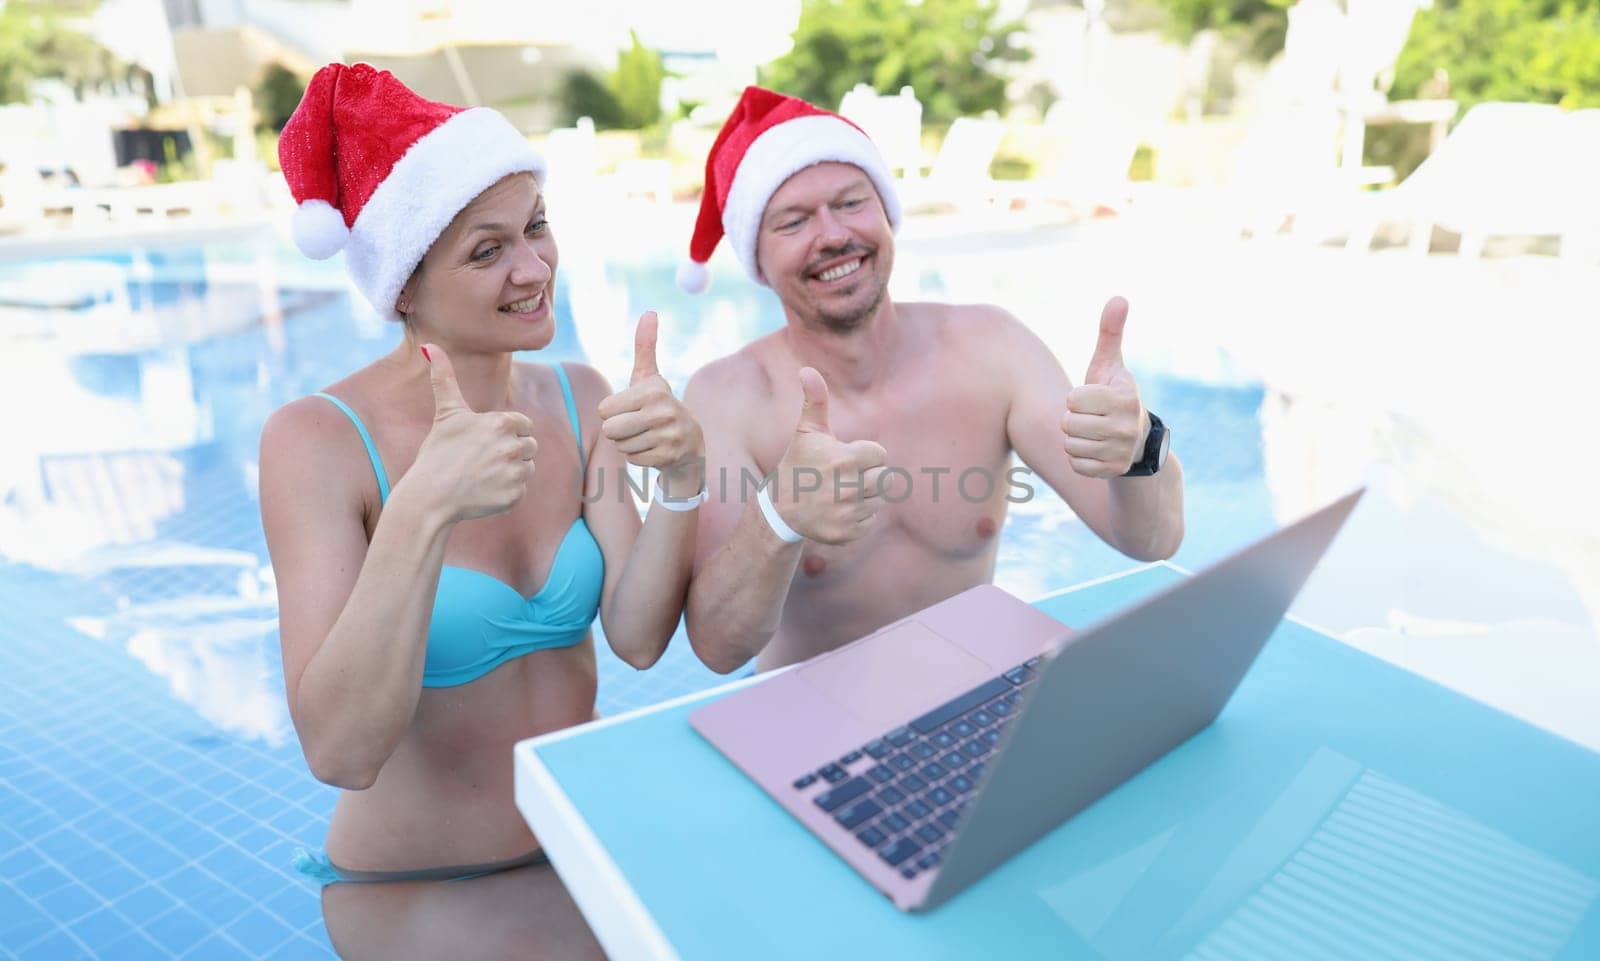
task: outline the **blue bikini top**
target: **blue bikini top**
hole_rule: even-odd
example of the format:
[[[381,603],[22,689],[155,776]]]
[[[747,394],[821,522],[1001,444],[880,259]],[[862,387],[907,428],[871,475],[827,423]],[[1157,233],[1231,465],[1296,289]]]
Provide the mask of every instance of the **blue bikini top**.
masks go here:
[[[546,582],[532,598],[524,598],[514,587],[484,572],[448,565],[442,566],[429,629],[422,686],[446,687],[464,684],[483,676],[506,661],[537,650],[571,646],[583,641],[596,615],[604,577],[604,557],[581,515],[568,529],[556,553]],[[389,492],[386,473],[375,445],[363,422],[349,406],[331,394],[317,393],[337,406],[354,424],[366,448],[378,482],[381,501],[386,502]],[[571,387],[562,365],[554,364],[578,446],[581,469],[584,462],[579,419]]]

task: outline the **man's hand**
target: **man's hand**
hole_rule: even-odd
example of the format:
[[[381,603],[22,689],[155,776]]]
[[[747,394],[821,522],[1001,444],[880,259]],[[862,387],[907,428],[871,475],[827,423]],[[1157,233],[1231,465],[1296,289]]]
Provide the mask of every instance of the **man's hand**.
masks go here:
[[[828,544],[844,544],[863,536],[884,503],[879,488],[887,457],[883,446],[868,440],[845,443],[833,436],[828,422],[828,388],[820,373],[808,366],[798,371],[804,399],[793,437],[776,471],[776,481],[771,496],[779,515],[793,530],[813,540]]]
[[[614,443],[632,465],[661,470],[671,496],[689,496],[701,489],[705,450],[702,428],[690,410],[673,394],[670,386],[658,371],[656,360],[658,317],[652,310],[641,315],[636,331],[634,367],[628,387],[605,398],[599,405],[602,435]]]
[[[443,507],[452,522],[500,513],[511,509],[524,496],[538,450],[529,418],[514,411],[474,412],[462,395],[450,360],[443,348],[430,343],[422,348],[429,365],[429,374],[435,402],[435,418],[403,482],[424,485],[433,499]]]
[[[1080,475],[1097,478],[1111,478],[1123,475],[1142,454],[1150,424],[1133,377],[1122,361],[1121,346],[1129,306],[1122,297],[1113,297],[1102,311],[1097,345],[1082,385],[1069,391],[1066,412],[1061,420],[1065,449],[1071,468]]]

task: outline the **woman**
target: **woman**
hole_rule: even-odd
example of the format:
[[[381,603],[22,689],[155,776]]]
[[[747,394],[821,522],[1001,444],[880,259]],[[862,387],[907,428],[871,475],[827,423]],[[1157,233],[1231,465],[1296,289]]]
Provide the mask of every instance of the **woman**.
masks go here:
[[[592,718],[597,670],[589,626],[597,612],[619,657],[641,670],[660,657],[679,619],[694,554],[695,508],[704,497],[701,428],[654,369],[655,315],[640,319],[633,384],[615,395],[592,367],[517,363],[513,351],[543,349],[553,338],[557,245],[543,214],[542,163],[521,135],[493,110],[454,108],[420,99],[386,71],[335,64],[319,70],[280,139],[281,164],[297,202],[295,240],[312,257],[344,250],[352,279],[378,310],[404,325],[394,351],[317,394],[274,412],[263,430],[260,464],[263,521],[278,586],[284,671],[290,709],[309,767],[320,780],[344,788],[332,816],[325,857],[301,857],[300,869],[323,880],[412,882],[483,877],[429,897],[461,900],[470,885],[501,891],[525,924],[563,944],[589,937],[568,901],[527,904],[527,890],[564,898],[539,849],[513,803],[511,747],[520,739]],[[324,891],[324,907],[335,943],[365,940],[372,955],[394,951],[369,940],[382,935],[421,949],[402,932],[420,889],[415,885],[337,885]],[[660,484],[643,525],[622,477],[627,463],[659,470]],[[510,889],[501,875],[519,870],[530,889]],[[506,934],[525,956],[531,948],[524,931]]]

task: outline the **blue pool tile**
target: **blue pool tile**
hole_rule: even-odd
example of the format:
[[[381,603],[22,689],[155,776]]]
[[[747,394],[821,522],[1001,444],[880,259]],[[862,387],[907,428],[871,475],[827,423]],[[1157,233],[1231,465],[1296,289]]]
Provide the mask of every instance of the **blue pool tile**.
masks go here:
[[[226,927],[224,933],[248,950],[252,956],[259,957],[274,949],[296,934],[294,930],[259,909],[249,912]]]
[[[101,806],[102,802],[76,791],[68,791],[51,800],[50,804],[53,811],[65,821],[70,822]]]
[[[115,850],[123,860],[138,867],[148,878],[159,878],[167,876],[189,862],[190,859],[184,856],[165,843],[149,837],[141,837]]]
[[[172,805],[182,810],[192,810],[210,800],[210,795],[195,788],[190,784],[180,782],[182,785],[180,789],[169,794],[163,796],[164,802]]]
[[[257,824],[261,819],[240,812],[211,825],[211,830],[226,839],[234,840]]]
[[[220,878],[226,878],[236,884],[240,883],[237,877],[256,867],[259,862],[255,857],[230,844],[224,844],[198,860],[198,864],[206,870]]]
[[[100,865],[100,871],[86,871],[83,880],[84,885],[106,900],[113,902],[137,889],[145,882],[145,878],[131,868],[114,859],[109,859]]]
[[[196,946],[187,953],[180,956],[183,961],[255,961],[251,954],[219,935],[214,935]]]
[[[317,818],[296,807],[291,807],[272,818],[267,823],[287,836],[295,836],[307,830],[319,822]]]
[[[118,780],[110,780],[96,789],[95,795],[103,808],[111,810],[119,810],[134,803],[136,799],[142,796],[135,788]]]
[[[28,839],[12,830],[8,824],[0,824],[0,850],[9,851],[27,846]]]
[[[107,815],[99,818],[91,825],[85,827],[86,832],[104,846],[115,849],[120,845],[132,839],[145,837],[146,833],[143,828],[117,815]]]
[[[158,802],[147,801],[124,812],[123,816],[132,823],[147,832],[152,832],[170,823],[175,812]]]
[[[120,899],[114,905],[118,911],[131,918],[154,918],[168,911],[180,902],[156,884],[148,884]]]
[[[63,871],[74,877],[81,877],[105,863],[107,853],[81,833],[67,829],[42,838],[35,842],[35,846],[45,855],[56,862]]]
[[[72,828],[68,827],[42,834],[33,835],[32,846],[51,859],[64,866],[71,862],[72,858],[83,851],[86,839]]]
[[[214,798],[236,790],[245,783],[244,779],[224,770],[220,770],[198,781],[197,787],[205,793],[208,798]]]
[[[257,856],[283,838],[278,832],[266,826],[258,825],[242,833],[237,839],[238,845],[245,851]]]
[[[46,809],[41,809],[34,814],[13,820],[14,824],[23,837],[38,837],[56,830],[66,825],[66,820],[53,811]]]
[[[180,816],[175,816],[166,823],[152,828],[152,834],[181,851],[198,852],[210,851],[219,839],[199,822]]]
[[[0,888],[0,947],[9,947],[25,945],[60,927],[57,922],[36,905]]]
[[[23,847],[0,859],[0,878],[10,878],[19,877],[44,865],[44,861],[36,851],[30,847]]]
[[[289,796],[299,803],[315,810],[331,810],[332,803],[337,797],[337,789],[307,777],[295,788]]]
[[[291,881],[289,886],[263,901],[263,907],[297,930],[302,930],[321,921],[320,891]]]
[[[228,883],[234,888],[246,894],[254,901],[260,901],[285,887],[296,883],[280,865],[269,864],[252,858],[249,863],[236,872],[228,875]]]
[[[172,956],[171,952],[154,943],[144,935],[136,931],[134,933],[97,949],[103,958],[119,961],[170,961]]]
[[[70,878],[52,865],[45,864],[23,875],[14,882],[18,890],[23,894],[35,900],[70,883]]]
[[[259,821],[264,821],[278,814],[284,809],[286,802],[277,796],[268,794],[263,794],[257,797],[246,800],[241,806],[245,814]]]
[[[111,908],[102,908],[74,922],[71,926],[72,932],[85,943],[93,947],[105,946],[134,932],[135,928],[130,921]]]
[[[30,945],[50,934],[62,930],[58,923],[41,913],[24,919],[19,919],[14,922],[0,922],[0,945],[12,950],[16,946]],[[10,959],[10,954],[0,956]]]
[[[305,775],[296,767],[301,757],[298,747],[294,748],[277,752],[273,765],[257,773],[254,780],[266,790],[285,799],[292,797],[291,793],[302,781]]]
[[[146,924],[144,929],[148,937],[174,955],[181,955],[212,934],[216,927],[188,907],[179,906]]]
[[[73,921],[103,906],[105,902],[81,884],[72,883],[63,886],[37,899],[40,905],[51,916],[64,923]]]
[[[325,961],[335,961],[336,955],[324,940],[309,939],[303,936],[299,936],[284,944],[267,956],[261,961]]]
[[[22,948],[17,957],[18,961],[74,961],[94,958],[82,945],[63,931],[57,930],[46,937]],[[119,956],[118,961],[123,961]]]
[[[260,797],[261,789],[252,782],[241,782],[237,787],[220,795],[211,803],[197,810],[196,815],[214,819],[225,816],[229,813],[242,809],[246,805]]]
[[[320,847],[320,842],[316,840],[298,841],[284,839],[276,842],[260,853],[259,857],[262,862],[274,868],[292,872],[295,851],[301,847],[310,850]],[[326,833],[324,828],[319,834]]]
[[[188,889],[186,901],[193,909],[219,927],[227,924],[254,906],[252,900],[221,881],[214,881],[208,884]]]

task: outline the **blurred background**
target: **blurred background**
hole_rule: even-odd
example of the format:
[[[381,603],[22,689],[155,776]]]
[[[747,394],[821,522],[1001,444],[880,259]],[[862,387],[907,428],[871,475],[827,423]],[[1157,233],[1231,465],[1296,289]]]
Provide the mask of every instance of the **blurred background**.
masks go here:
[[[291,200],[276,167],[276,138],[314,70],[328,61],[373,62],[430,98],[502,110],[549,159],[548,200],[562,255],[556,343],[530,360],[583,359],[623,383],[641,310],[662,313],[661,367],[672,383],[784,322],[776,301],[719,250],[706,296],[682,295],[672,276],[687,247],[709,145],[744,84],[763,83],[841,112],[869,131],[886,156],[909,214],[898,236],[894,296],[1001,304],[1038,332],[1075,379],[1084,374],[1103,301],[1119,293],[1132,303],[1125,351],[1147,404],[1171,426],[1187,477],[1188,538],[1174,562],[1193,570],[1362,483],[1370,492],[1293,611],[1344,642],[1592,749],[1600,749],[1600,533],[1589,425],[1600,332],[1600,0],[809,0],[502,4],[461,0],[0,1],[0,767],[0,956],[24,959],[331,957],[315,894],[288,867],[293,848],[319,846],[334,794],[306,771],[284,705],[273,577],[258,523],[256,444],[266,415],[390,350],[398,336],[347,283],[340,260],[306,261],[287,240]],[[1003,530],[997,582],[1029,598],[1130,569],[1042,485]],[[600,649],[600,711],[615,714],[712,685],[680,634],[660,665],[637,674]]]

